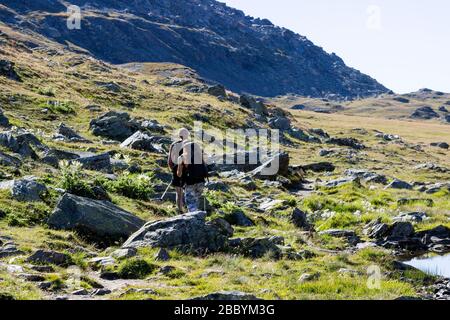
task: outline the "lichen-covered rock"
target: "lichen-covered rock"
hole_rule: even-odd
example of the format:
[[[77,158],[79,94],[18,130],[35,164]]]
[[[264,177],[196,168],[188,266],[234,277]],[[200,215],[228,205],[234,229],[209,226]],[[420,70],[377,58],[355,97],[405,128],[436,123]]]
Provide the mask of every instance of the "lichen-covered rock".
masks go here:
[[[21,179],[17,180],[13,180],[0,182],[0,189],[9,189],[13,198],[19,201],[26,202],[32,202],[41,201],[43,196],[47,191],[46,186],[36,181],[36,177],[31,176],[29,177],[25,177]]]

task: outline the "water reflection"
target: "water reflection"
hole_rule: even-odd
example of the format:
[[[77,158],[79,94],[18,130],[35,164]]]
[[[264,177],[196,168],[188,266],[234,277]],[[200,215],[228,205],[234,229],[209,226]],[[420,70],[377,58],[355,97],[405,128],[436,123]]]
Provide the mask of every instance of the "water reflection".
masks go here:
[[[405,262],[405,263],[422,271],[426,273],[431,275],[442,276],[450,278],[450,254],[442,256],[430,256],[430,255],[418,258],[415,258],[409,261]]]

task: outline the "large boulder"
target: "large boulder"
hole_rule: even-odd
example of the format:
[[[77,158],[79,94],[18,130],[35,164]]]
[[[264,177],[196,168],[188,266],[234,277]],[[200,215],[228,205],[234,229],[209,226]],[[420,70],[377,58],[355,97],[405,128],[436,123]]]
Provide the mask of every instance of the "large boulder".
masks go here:
[[[127,238],[139,229],[145,222],[141,219],[109,202],[89,199],[66,193],[60,200],[51,216],[48,218],[48,225],[54,229],[73,230],[91,240],[100,244],[110,244],[116,242],[122,241]]]
[[[21,179],[17,180],[13,180],[0,182],[0,189],[8,189],[11,191],[11,195],[15,200],[25,202],[34,202],[43,200],[41,198],[47,191],[46,186],[36,181],[35,177],[29,176],[31,177],[25,177]]]
[[[199,211],[178,216],[165,220],[153,222],[149,222],[131,236],[123,245],[124,248],[129,247],[153,247],[171,249],[178,249],[183,251],[200,253],[224,251],[228,246],[228,238],[232,236],[233,230],[229,224],[223,219],[217,219],[206,223],[206,212]]]
[[[44,250],[40,249],[36,251],[32,254],[32,255],[28,257],[26,261],[35,264],[52,264],[60,266],[68,266],[72,261],[71,257],[67,254],[49,250]]]
[[[141,128],[141,127],[138,121],[131,119],[130,115],[125,112],[121,112],[111,111],[95,119],[93,119],[90,124],[90,128],[94,135],[100,136],[116,140],[122,141],[126,139]]]

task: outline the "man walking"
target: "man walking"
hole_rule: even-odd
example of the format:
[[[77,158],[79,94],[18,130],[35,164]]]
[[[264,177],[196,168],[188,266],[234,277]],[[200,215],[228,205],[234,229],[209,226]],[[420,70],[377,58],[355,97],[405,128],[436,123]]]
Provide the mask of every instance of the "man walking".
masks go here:
[[[178,177],[182,179],[185,187],[185,200],[188,212],[192,212],[199,211],[205,183],[208,176],[208,172],[203,150],[198,143],[189,142],[184,145],[182,154],[178,160],[178,164],[177,173]]]

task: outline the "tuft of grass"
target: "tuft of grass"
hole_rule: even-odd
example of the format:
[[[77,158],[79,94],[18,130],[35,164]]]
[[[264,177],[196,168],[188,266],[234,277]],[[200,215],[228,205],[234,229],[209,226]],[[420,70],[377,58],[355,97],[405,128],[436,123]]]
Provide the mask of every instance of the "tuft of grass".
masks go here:
[[[135,259],[126,260],[122,262],[119,266],[117,270],[119,277],[126,279],[144,279],[149,275],[154,272],[157,267],[155,264],[152,264],[147,261],[142,259],[134,258]]]

